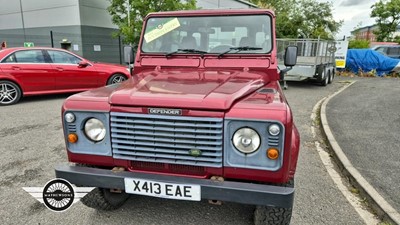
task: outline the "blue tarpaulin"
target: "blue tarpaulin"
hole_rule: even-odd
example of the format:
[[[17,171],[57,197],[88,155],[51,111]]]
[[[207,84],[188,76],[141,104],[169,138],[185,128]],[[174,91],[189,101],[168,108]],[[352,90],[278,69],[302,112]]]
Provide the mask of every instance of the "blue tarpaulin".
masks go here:
[[[349,49],[347,53],[346,68],[350,70],[355,73],[361,70],[364,72],[369,72],[373,70],[376,70],[378,76],[382,76],[392,71],[398,70],[400,66],[400,60],[391,58],[384,55],[380,53],[370,49]]]

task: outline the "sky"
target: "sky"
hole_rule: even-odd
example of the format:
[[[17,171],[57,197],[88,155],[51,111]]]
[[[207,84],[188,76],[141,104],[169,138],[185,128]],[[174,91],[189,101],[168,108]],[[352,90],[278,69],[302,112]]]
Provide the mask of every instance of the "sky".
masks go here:
[[[378,0],[334,0],[330,1],[326,0],[316,0],[322,2],[332,2],[333,6],[333,10],[332,12],[333,16],[336,21],[343,20],[344,22],[341,28],[336,37],[341,40],[345,34],[346,37],[350,35],[350,31],[354,30],[361,21],[361,26],[367,26],[375,24],[375,19],[371,18],[370,19],[371,7],[375,2],[378,2]]]

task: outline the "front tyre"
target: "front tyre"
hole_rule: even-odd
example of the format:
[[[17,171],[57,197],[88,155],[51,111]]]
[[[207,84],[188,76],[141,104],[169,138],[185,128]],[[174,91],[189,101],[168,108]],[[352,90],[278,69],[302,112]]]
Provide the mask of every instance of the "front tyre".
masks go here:
[[[17,103],[20,99],[22,95],[22,92],[18,85],[13,82],[4,80],[1,80],[0,83],[0,106],[7,105],[11,105]]]
[[[116,83],[120,83],[126,80],[127,78],[124,74],[120,74],[118,73],[113,75],[108,79],[107,84],[108,85],[114,84]]]
[[[116,193],[110,192],[110,190],[109,189],[99,188],[95,188],[89,193],[81,199],[81,202],[88,207],[100,210],[108,211],[117,209],[121,207],[128,199],[130,195],[125,193],[125,192],[120,193]]]
[[[256,206],[253,219],[254,221],[254,225],[289,225],[291,220],[292,212],[292,207],[288,208],[284,208],[267,206]],[[278,186],[290,187],[294,187],[294,179],[290,179],[289,182],[280,185]]]
[[[257,225],[289,225],[290,223],[291,218],[292,214],[292,208],[282,208],[266,206],[257,206],[254,213],[254,224]]]

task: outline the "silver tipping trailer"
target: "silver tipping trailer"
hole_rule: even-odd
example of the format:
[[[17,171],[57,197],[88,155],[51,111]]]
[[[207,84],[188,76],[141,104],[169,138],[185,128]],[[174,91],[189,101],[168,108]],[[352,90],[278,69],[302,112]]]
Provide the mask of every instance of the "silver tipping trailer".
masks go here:
[[[291,81],[314,80],[323,86],[327,85],[333,81],[336,67],[335,66],[335,59],[334,54],[336,50],[335,41],[330,41],[318,39],[277,39],[278,62],[283,62],[284,54],[284,49],[288,46],[297,46],[298,50],[297,55],[297,64],[289,71],[285,74],[284,83],[284,89],[287,89],[286,81]],[[284,65],[279,65],[279,68],[284,68]]]

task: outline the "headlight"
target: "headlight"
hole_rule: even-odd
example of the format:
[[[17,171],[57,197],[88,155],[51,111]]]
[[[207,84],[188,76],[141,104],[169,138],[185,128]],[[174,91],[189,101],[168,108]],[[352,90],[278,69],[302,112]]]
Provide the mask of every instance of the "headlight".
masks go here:
[[[65,121],[69,123],[73,123],[75,120],[75,115],[72,113],[66,113],[65,116]]]
[[[273,124],[271,125],[270,125],[268,130],[270,135],[275,136],[279,135],[280,133],[280,128],[277,124]]]
[[[261,140],[259,134],[254,130],[250,128],[239,128],[234,134],[232,140],[234,146],[240,151],[247,154],[256,151],[260,146]]]
[[[95,142],[98,142],[104,139],[106,134],[106,130],[104,124],[99,120],[95,118],[90,118],[92,119],[87,120],[84,126],[84,131],[87,137],[91,140]]]

